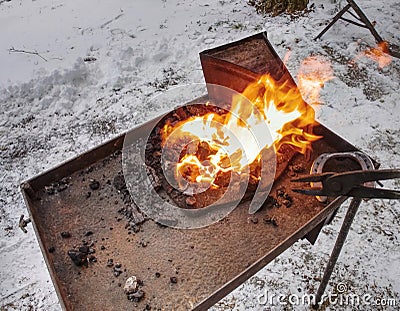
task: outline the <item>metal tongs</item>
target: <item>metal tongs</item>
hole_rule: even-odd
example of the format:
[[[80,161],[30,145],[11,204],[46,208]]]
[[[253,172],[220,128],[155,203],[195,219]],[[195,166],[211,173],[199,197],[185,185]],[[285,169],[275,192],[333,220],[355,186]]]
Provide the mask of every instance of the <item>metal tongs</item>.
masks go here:
[[[290,180],[293,182],[319,182],[323,187],[312,187],[308,189],[293,189],[293,191],[307,195],[318,196],[332,196],[330,197],[343,196],[365,198],[400,199],[400,191],[388,189],[380,189],[363,185],[367,182],[400,178],[400,169],[384,169],[382,170],[359,170],[340,173],[329,172],[317,174],[313,174],[297,178]]]

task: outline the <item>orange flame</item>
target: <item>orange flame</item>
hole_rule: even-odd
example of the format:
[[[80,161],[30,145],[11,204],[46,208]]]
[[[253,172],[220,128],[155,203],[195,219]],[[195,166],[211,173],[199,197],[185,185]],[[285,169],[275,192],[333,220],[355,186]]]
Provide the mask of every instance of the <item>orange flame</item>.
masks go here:
[[[316,56],[312,56],[305,59],[302,63],[299,71],[297,76],[298,80],[298,87],[304,99],[311,104],[320,102],[319,97],[320,92],[325,83],[333,78],[333,70],[330,63],[328,61]]]
[[[381,69],[389,65],[392,61],[392,57],[388,54],[389,52],[389,46],[388,42],[384,41],[378,43],[376,47],[370,48],[362,52],[357,56],[355,60],[357,60],[362,57],[366,57],[378,63],[378,67]]]
[[[229,112],[219,115],[215,113],[208,113],[203,116],[194,116],[173,124],[167,123],[161,131],[164,145],[168,139],[180,139],[185,141],[186,154],[181,155],[176,166],[175,176],[178,181],[181,177],[190,182],[207,183],[214,187],[218,187],[216,180],[221,173],[241,172],[255,161],[259,161],[261,149],[273,147],[277,152],[283,144],[289,144],[297,151],[304,154],[310,149],[312,142],[317,140],[321,137],[312,134],[311,130],[315,122],[315,111],[302,99],[301,92],[291,80],[280,83],[267,74],[248,86],[241,95],[234,95],[232,99],[231,108]],[[265,127],[273,136],[265,135]],[[252,133],[262,133],[256,139]],[[313,80],[307,75],[307,80],[310,84]],[[321,86],[319,81],[314,85]]]

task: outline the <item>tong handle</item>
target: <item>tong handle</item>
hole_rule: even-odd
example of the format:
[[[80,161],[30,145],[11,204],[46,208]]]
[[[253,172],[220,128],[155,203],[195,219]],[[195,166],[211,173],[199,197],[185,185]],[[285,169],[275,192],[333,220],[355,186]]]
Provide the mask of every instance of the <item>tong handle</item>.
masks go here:
[[[348,185],[352,184],[353,186],[360,185],[366,182],[391,179],[400,178],[400,169],[383,169],[381,170],[361,170],[335,174],[328,178],[329,182],[335,181],[336,182],[340,182]]]
[[[359,187],[355,187],[349,191],[348,196],[366,198],[373,198],[392,199],[400,199],[400,191],[393,190],[389,189],[383,189],[367,187],[361,186],[357,186]]]

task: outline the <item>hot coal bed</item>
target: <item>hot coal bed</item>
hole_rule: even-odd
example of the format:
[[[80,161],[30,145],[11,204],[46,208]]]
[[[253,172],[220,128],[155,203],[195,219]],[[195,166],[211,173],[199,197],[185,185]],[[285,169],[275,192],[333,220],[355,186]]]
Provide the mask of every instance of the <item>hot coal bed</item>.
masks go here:
[[[158,223],[142,214],[133,201],[125,184],[122,163],[122,151],[126,133],[45,173],[25,182],[21,186],[41,248],[62,306],[66,310],[125,310],[129,309],[174,310],[204,310],[211,306],[249,278],[298,240],[305,237],[314,242],[321,227],[343,201],[332,198],[326,203],[321,203],[313,197],[305,196],[291,191],[292,185],[290,180],[300,174],[309,172],[313,162],[321,153],[356,151],[357,149],[322,125],[317,123],[313,130],[315,134],[324,137],[312,143],[312,151],[306,156],[298,153],[286,144],[277,156],[277,174],[270,194],[262,208],[252,216],[248,213],[252,190],[247,192],[247,196],[227,217],[207,227],[188,230],[175,229]],[[265,37],[264,33],[215,49],[203,52],[201,56],[206,82],[227,86],[241,92],[249,81],[253,81],[260,73],[260,68],[273,72],[277,79],[290,76]],[[157,118],[132,130],[131,134],[140,137],[154,129],[149,146],[146,150],[146,160],[155,188],[183,208],[199,208],[209,199],[202,197],[191,198],[170,188],[163,178],[162,170],[156,164],[160,152],[157,148],[159,125],[169,118],[182,118],[193,113],[199,115],[201,110],[214,109],[203,105],[210,100],[221,100],[210,86],[208,95],[193,101],[183,109],[179,108],[163,118]],[[359,165],[350,159],[334,159],[328,163],[326,170],[350,170],[359,169]],[[257,47],[258,52],[253,48],[248,52],[247,45]]]

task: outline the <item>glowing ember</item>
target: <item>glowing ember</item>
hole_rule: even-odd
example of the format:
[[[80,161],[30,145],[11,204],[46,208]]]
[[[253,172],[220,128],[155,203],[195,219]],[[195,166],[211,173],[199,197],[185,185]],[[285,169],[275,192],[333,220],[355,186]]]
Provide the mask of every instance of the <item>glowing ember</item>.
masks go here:
[[[291,82],[278,83],[269,75],[264,75],[257,81],[249,85],[241,95],[237,94],[233,96],[230,110],[220,114],[213,112],[208,113],[202,116],[193,116],[174,124],[166,123],[161,132],[163,145],[168,144],[184,146],[176,165],[175,177],[182,186],[181,180],[187,183],[197,183],[216,188],[220,186],[219,180],[233,172],[240,174],[260,160],[260,153],[263,149],[273,147],[277,153],[282,145],[289,144],[296,150],[304,154],[311,148],[311,143],[321,137],[312,134],[312,127],[315,123],[314,110],[304,102],[298,88]],[[249,178],[260,178],[253,175]],[[318,80],[317,85],[322,85]],[[268,128],[271,135],[268,135]]]
[[[334,77],[333,74],[333,70],[330,63],[320,57],[313,56],[306,58],[302,63],[298,75],[298,87],[304,99],[311,104],[315,103],[319,103],[319,96],[321,88],[324,86],[324,83],[330,80]]]
[[[390,64],[392,60],[392,57],[387,53],[389,53],[389,49],[388,42],[384,41],[378,43],[376,48],[371,48],[360,53],[356,60],[364,56],[371,59],[376,62],[378,63],[379,68],[382,68]]]

